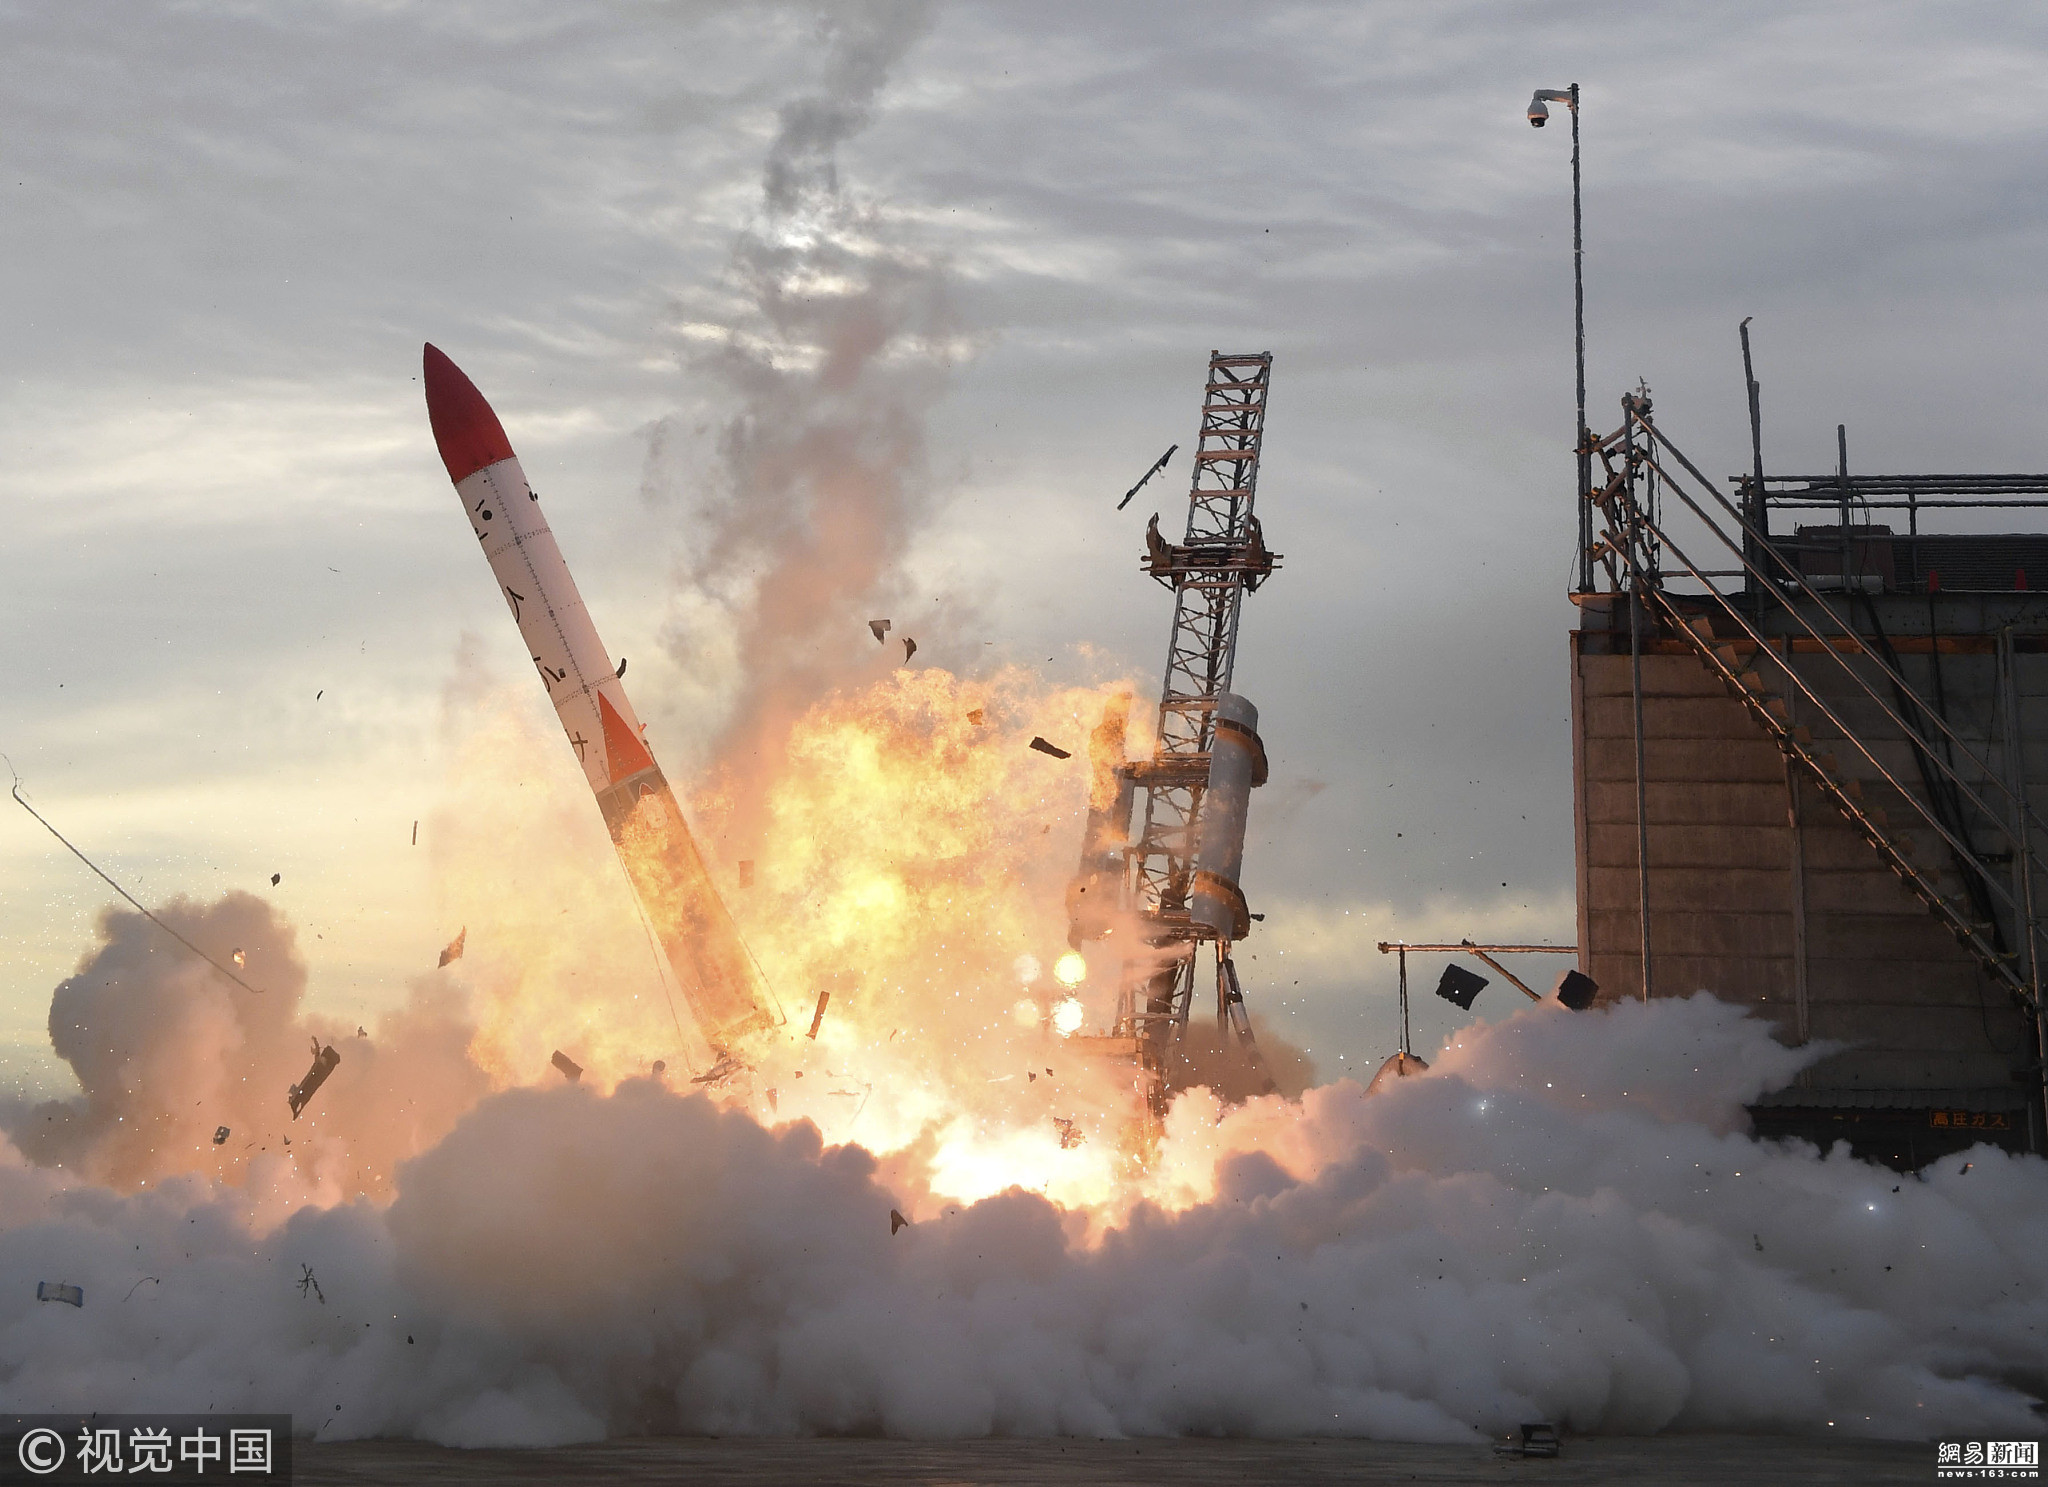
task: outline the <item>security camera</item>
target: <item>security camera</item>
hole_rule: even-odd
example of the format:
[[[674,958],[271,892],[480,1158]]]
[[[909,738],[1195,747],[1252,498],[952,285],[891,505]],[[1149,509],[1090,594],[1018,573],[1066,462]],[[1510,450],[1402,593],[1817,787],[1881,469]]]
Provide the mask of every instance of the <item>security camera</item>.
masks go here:
[[[1538,98],[1530,104],[1527,114],[1528,120],[1532,127],[1541,128],[1545,126],[1549,115],[1548,105]]]

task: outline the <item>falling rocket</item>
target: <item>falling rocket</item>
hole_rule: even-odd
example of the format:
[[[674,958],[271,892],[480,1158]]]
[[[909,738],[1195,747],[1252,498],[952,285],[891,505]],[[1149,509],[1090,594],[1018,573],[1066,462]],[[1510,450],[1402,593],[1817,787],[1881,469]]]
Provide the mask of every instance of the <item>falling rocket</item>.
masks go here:
[[[539,675],[594,793],[623,865],[704,1037],[721,1054],[752,1033],[783,1020],[710,876],[670,787],[652,756],[620,678],[598,634],[499,420],[480,392],[446,355],[430,344],[424,347],[424,385],[428,414],[438,449]]]

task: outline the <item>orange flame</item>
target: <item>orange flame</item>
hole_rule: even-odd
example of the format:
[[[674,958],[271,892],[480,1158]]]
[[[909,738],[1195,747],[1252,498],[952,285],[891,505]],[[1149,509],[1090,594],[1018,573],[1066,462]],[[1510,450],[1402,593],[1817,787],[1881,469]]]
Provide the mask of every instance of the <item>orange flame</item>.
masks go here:
[[[1071,994],[1032,974],[1065,951],[1064,889],[1075,868],[1093,781],[1086,759],[1057,760],[1028,746],[1034,734],[1080,744],[1129,686],[1056,687],[1017,667],[976,681],[934,668],[901,671],[813,706],[794,727],[786,754],[755,786],[765,832],[751,853],[753,887],[719,871],[720,887],[784,1012],[784,1025],[749,1042],[744,1068],[712,1086],[715,1097],[744,1105],[765,1123],[812,1119],[829,1141],[853,1141],[911,1164],[937,1199],[970,1200],[1020,1184],[1074,1207],[1106,1202],[1129,1171],[1130,1129],[1141,1113],[1134,1065],[1057,1031],[1053,1000],[1079,999],[1083,1033],[1105,1031],[1114,1011],[1117,954],[1109,953]],[[603,1087],[667,1061],[671,1083],[711,1071],[681,999],[665,988],[596,813],[568,789],[517,788],[524,819],[493,809],[489,869],[509,880],[510,898],[485,892],[472,864],[451,876],[451,916],[472,924],[467,976],[480,994],[473,1056],[502,1084],[546,1079],[549,1054],[560,1046]],[[707,852],[736,810],[734,789],[696,801],[691,816]],[[830,998],[814,1039],[807,1035],[821,992]],[[511,758],[500,724],[490,746]],[[1019,1000],[1034,1003],[1042,1015],[1019,1017]]]

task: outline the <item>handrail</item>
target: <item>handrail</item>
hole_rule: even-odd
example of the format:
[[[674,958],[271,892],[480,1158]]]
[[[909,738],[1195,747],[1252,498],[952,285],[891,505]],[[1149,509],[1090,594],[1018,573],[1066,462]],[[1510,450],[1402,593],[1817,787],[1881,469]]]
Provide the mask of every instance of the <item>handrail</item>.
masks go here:
[[[1904,797],[1952,847],[1973,863],[1978,861],[1976,852],[1955,836],[1897,780],[1854,730],[1850,729],[1800,675],[1788,665],[1784,669],[1788,678],[1841,734],[1847,742],[1855,746],[1886,781]],[[1643,526],[1658,534],[1666,552],[1676,557],[1689,573],[1697,574],[1690,557],[1644,515],[1637,518]],[[1726,604],[1722,607],[1762,649],[1769,651],[1768,644],[1739,612]],[[2018,902],[1987,873],[1982,876],[2015,912],[2020,911]],[[1677,613],[1667,597],[1657,590],[1646,586],[1643,592],[1654,599],[1677,619]],[[1631,575],[1639,575],[1639,566],[1631,560]],[[1611,530],[1602,535],[1613,541],[1615,535]]]
[[[1902,871],[1919,882],[1934,904],[1972,941],[1980,939],[1976,926],[1962,916],[1917,866],[1906,860],[1885,830],[1870,820],[1864,810],[1791,734],[1790,726],[1773,719],[1772,726],[1781,730],[1794,753],[1833,798],[1897,864]],[[1979,863],[1973,851],[1961,846],[1930,810],[1904,789],[1854,732],[1848,729],[1788,665],[1785,672],[1876,768],[1945,841],[1978,867],[1979,875],[2020,918],[2024,916],[2020,905]],[[1754,705],[1754,694],[1740,683],[1734,672],[1684,620],[1668,595],[1653,587],[1641,590],[1669,615],[1728,682],[1733,681]],[[1986,948],[1979,951],[1980,959],[2009,989],[2025,1008],[2035,1009],[2036,1003],[2028,984],[1997,950]],[[1698,573],[1688,556],[1638,510],[1638,520],[1661,538],[1666,551],[1676,556],[1689,572]],[[1627,560],[1632,580],[1641,581],[1641,567],[1611,529],[1601,533]],[[1724,608],[1763,648],[1768,649],[1740,613],[1709,586]],[[2029,947],[2038,956],[2039,943]]]
[[[1803,614],[1788,603],[1783,607],[1904,734],[1919,737],[1922,748],[1927,741],[1918,729],[1906,723]],[[1645,461],[1665,479],[1668,485],[1725,547],[1766,587],[1776,591],[1778,580],[1773,580],[1752,564],[1740,544],[1733,541],[1653,456],[1645,455]],[[2035,827],[2048,831],[2048,825],[2035,815],[1948,724],[1940,714],[1924,706],[1919,710],[2006,798]],[[1864,638],[1797,574],[1787,570],[1793,581],[1841,630],[1843,637],[1857,641],[1862,654],[1875,664],[1896,686],[1917,697],[1912,685],[1864,642]],[[1688,458],[1648,420],[1631,413],[1656,442],[1668,450],[1750,536],[1767,545],[1770,540],[1719,494]],[[1991,808],[1951,766],[1926,749],[1938,768],[1954,782],[1984,815],[1998,825],[2008,841],[2018,846],[2019,834]],[[1669,545],[1669,537],[1655,527],[1660,541]],[[1975,861],[1974,850],[1965,854]]]

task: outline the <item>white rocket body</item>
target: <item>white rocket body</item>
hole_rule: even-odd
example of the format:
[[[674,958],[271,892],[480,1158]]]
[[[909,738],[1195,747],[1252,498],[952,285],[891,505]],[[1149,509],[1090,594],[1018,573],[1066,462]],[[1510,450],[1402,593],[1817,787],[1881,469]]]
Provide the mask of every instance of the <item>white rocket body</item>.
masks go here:
[[[572,578],[541,507],[489,404],[452,362],[430,345],[425,360],[427,400],[437,442],[471,525],[606,821],[628,876],[656,931],[669,964],[707,1042],[721,1054],[782,1018],[707,870],[672,791],[642,737],[642,727]]]

